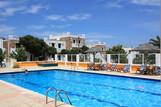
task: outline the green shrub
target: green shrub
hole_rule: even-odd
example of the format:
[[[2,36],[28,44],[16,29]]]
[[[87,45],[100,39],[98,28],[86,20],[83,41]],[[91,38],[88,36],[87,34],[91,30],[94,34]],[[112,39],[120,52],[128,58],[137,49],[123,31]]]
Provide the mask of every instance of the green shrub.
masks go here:
[[[16,62],[13,67],[14,68],[20,68],[20,67]]]

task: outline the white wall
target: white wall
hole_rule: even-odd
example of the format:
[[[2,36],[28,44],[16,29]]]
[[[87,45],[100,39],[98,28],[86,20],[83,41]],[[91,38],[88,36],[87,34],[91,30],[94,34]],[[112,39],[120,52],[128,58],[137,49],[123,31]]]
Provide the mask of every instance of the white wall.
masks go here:
[[[57,52],[61,52],[61,50],[65,49],[66,45],[67,44],[63,41],[51,40],[45,40],[46,43],[50,46],[52,46],[52,43],[56,44],[55,45],[56,50],[57,48]],[[61,45],[60,49],[59,46],[57,45],[61,44]]]
[[[0,48],[3,49],[3,41],[4,40],[0,39]]]

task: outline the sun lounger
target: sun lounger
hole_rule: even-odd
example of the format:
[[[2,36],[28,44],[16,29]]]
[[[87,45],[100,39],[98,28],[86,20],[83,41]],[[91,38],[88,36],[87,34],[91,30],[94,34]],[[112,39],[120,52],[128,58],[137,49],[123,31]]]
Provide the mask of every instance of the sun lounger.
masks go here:
[[[157,65],[153,73],[157,75],[160,75],[161,73],[161,68],[158,66]]]
[[[100,64],[100,70],[108,70],[108,64]]]
[[[136,72],[136,73],[145,74],[146,70],[146,66],[145,65],[141,65],[140,67]]]
[[[108,70],[112,71],[116,71],[116,68],[117,64],[112,64],[112,66],[108,67]]]
[[[123,72],[127,72],[126,73],[130,71],[130,65],[128,64],[126,65],[124,65],[123,70]]]
[[[89,65],[88,63],[88,67],[87,70],[94,70],[94,63],[90,63]]]

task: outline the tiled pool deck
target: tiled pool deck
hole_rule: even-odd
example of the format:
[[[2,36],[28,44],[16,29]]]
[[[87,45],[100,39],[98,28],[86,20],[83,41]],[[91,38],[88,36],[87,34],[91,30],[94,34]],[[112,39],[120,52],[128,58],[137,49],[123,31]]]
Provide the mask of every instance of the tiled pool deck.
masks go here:
[[[47,104],[45,104],[45,96],[42,95],[28,90],[14,85],[0,80],[0,106],[5,107],[55,107],[54,102]],[[131,77],[136,77],[140,78],[151,79],[160,80],[160,74],[159,76],[141,75],[137,74],[123,73],[118,72],[102,71],[89,71],[81,69],[80,69],[77,71],[83,72],[94,73],[110,75],[124,76]],[[32,67],[28,68],[29,71],[34,70],[40,70],[55,69],[59,69],[74,70],[74,68],[70,67],[37,67],[31,68]],[[0,73],[15,72],[20,72],[24,71],[24,68],[19,68],[15,69],[11,68],[0,68]],[[70,107],[72,106],[64,104],[60,102],[58,104],[59,106],[57,107]],[[75,70],[77,70],[76,68]]]
[[[45,96],[39,94],[35,92],[30,91],[26,89],[16,86],[6,82],[0,80],[0,107],[55,107],[55,105],[54,101],[50,99],[52,101],[47,104],[45,102]],[[63,102],[58,102],[57,107],[72,107],[72,106],[62,103]]]

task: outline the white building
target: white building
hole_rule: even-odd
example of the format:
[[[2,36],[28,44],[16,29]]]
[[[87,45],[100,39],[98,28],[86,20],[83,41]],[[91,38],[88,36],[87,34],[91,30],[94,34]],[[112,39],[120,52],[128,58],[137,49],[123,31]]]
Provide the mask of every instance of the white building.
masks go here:
[[[56,48],[57,50],[57,52],[61,52],[62,49],[67,49],[80,48],[85,45],[85,35],[83,34],[73,35],[69,32],[60,34],[53,35],[49,35],[49,38],[45,38],[44,41],[50,46],[52,46]]]
[[[57,48],[56,49],[58,53],[62,51],[61,50],[65,49],[66,45],[67,44],[63,41],[58,40],[54,39],[47,39],[45,38],[44,40],[48,46],[49,45],[51,47]]]
[[[3,51],[4,50],[3,45],[3,39],[0,39],[0,47]]]

